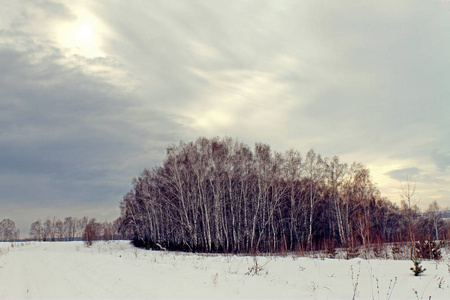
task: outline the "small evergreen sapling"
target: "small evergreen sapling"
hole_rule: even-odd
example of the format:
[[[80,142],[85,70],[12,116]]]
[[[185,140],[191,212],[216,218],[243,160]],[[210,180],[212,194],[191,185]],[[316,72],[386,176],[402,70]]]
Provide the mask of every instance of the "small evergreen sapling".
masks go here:
[[[414,274],[414,276],[418,276],[426,270],[426,268],[422,268],[420,259],[416,256],[415,257],[414,261],[413,259],[414,267],[411,267],[410,269]]]

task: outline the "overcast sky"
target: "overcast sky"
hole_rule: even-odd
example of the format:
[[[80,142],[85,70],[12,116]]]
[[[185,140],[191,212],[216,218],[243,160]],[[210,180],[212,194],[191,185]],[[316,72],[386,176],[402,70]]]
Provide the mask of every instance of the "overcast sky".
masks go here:
[[[96,1],[0,0],[0,219],[12,218],[25,236],[32,221],[50,216],[88,216],[111,221],[119,216],[119,203],[123,195],[131,189],[131,180],[145,168],[161,165],[166,147],[181,140],[190,141],[198,137],[231,136],[252,146],[256,141],[270,144],[274,150],[283,151],[293,148],[305,153],[311,148],[324,156],[338,156],[346,163],[361,162],[367,166],[383,195],[399,203],[401,183],[409,176],[416,185],[416,199],[423,210],[434,199],[443,207],[450,206],[450,2],[438,0],[400,1],[218,1],[214,0],[194,1]]]

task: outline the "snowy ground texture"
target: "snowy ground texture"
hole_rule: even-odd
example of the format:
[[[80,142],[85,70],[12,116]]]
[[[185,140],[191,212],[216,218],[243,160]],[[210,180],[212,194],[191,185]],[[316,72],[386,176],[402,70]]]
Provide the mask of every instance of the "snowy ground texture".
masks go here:
[[[428,269],[419,277],[415,277],[409,269],[413,266],[411,261],[372,259],[366,260],[358,258],[350,260],[298,257],[294,255],[280,256],[256,256],[258,266],[262,267],[258,274],[254,274],[255,258],[250,256],[218,255],[209,255],[140,250],[133,247],[126,241],[98,242],[88,249],[82,242],[26,243],[0,243],[0,299],[165,299],[169,298],[182,299],[214,298],[241,299],[354,299],[430,299],[450,299],[450,263],[448,254],[440,262],[424,261],[421,265]]]

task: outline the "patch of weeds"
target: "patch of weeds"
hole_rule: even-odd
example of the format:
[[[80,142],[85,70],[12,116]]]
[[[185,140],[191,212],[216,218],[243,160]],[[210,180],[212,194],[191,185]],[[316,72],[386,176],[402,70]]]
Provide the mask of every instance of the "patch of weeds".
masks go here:
[[[443,286],[445,282],[444,277],[438,277],[438,288],[440,289],[444,289]]]
[[[231,255],[225,255],[225,262],[227,263],[231,263],[233,260],[233,256]]]
[[[419,292],[413,288],[412,290],[413,290],[417,300],[421,300],[425,298],[424,297],[425,292],[430,284],[435,280],[437,276],[435,276],[431,279],[430,283],[429,281],[428,283],[423,290],[422,294],[421,294],[419,299]],[[429,296],[428,299],[431,299],[431,296]]]
[[[318,283],[317,285],[314,281],[312,281],[310,286],[309,287],[313,293],[314,292],[319,288],[319,287]]]
[[[391,297],[395,286],[397,281],[397,277],[395,277],[394,282],[391,278],[390,281],[389,285],[386,299],[389,300]]]
[[[258,258],[255,256],[253,256],[253,265],[248,268],[248,272],[244,274],[247,275],[253,275],[251,276],[258,275],[262,275],[260,274],[264,271],[265,271],[266,276],[268,274],[268,270],[264,270],[264,268],[264,267],[267,263],[266,264],[262,266],[259,264],[258,263]]]
[[[397,260],[401,259],[403,252],[401,247],[399,243],[394,243],[392,246],[391,250],[393,259],[396,260]]]
[[[361,266],[359,261],[358,263],[358,270],[356,274],[355,273],[353,268],[353,264],[351,267],[351,277],[353,285],[353,293],[352,300],[356,299],[357,293],[357,289],[359,284],[360,270]]]
[[[388,259],[388,255],[386,250],[383,246],[382,244],[378,244],[374,246],[372,250],[374,257],[378,259]]]
[[[335,243],[331,242],[327,242],[325,248],[326,246],[325,252],[329,259],[330,258],[335,259],[337,254],[336,246]]]
[[[233,271],[231,267],[228,268],[228,273],[231,274],[238,274],[238,271],[236,270]]]
[[[307,287],[312,291],[310,292],[314,293],[318,290],[321,289],[325,289],[331,292],[331,290],[326,286],[321,286],[315,282],[313,281],[311,281],[311,284]]]
[[[219,274],[217,273],[215,273],[215,274],[211,276],[212,281],[215,287],[217,287],[218,283]]]
[[[359,250],[355,247],[350,247],[349,249],[348,247],[346,254],[346,258],[347,260],[355,258],[359,256]]]

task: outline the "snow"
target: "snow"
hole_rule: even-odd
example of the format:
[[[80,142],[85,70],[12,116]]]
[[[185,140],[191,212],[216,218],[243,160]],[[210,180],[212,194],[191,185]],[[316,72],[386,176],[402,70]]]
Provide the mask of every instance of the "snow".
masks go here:
[[[448,254],[440,262],[424,261],[421,265],[427,269],[422,276],[414,277],[410,269],[413,265],[411,261],[376,259],[365,260],[358,258],[349,260],[339,259],[299,257],[295,255],[277,256],[260,256],[212,255],[155,251],[149,251],[135,248],[125,241],[114,241],[110,242],[98,242],[88,249],[82,242],[46,242],[0,243],[0,299],[188,299],[208,298],[245,299],[358,299],[430,299],[450,299],[450,263]],[[256,274],[249,272],[255,264],[255,260],[262,269]]]

